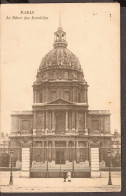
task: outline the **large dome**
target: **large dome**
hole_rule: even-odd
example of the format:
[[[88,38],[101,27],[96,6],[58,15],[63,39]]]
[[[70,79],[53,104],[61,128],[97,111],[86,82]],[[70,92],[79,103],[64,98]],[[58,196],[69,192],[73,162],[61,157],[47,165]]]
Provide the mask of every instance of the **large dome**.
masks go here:
[[[81,70],[81,66],[78,59],[71,51],[64,47],[57,47],[55,48],[48,53],[42,60],[40,65],[40,69],[47,68],[47,67],[49,68],[53,66],[54,67],[62,66],[64,67],[68,66],[70,69],[70,67],[73,68],[80,70]]]
[[[79,70],[80,71],[82,71],[81,66],[77,57],[68,49],[67,50],[66,34],[62,29],[60,26],[57,31],[54,35],[55,35],[55,38],[53,46],[54,46],[54,49],[52,50],[44,57],[43,58],[40,65],[39,70],[46,69],[44,68],[59,67],[67,67]]]

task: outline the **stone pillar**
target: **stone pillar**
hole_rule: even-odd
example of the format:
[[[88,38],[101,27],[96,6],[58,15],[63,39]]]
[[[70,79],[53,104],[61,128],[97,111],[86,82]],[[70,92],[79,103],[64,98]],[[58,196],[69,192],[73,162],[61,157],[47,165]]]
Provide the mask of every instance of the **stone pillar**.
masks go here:
[[[46,111],[46,133],[48,130],[48,111]]]
[[[35,92],[34,96],[35,104],[37,101],[37,94],[36,96],[37,93],[35,89],[34,94]]]
[[[88,105],[88,101],[87,92],[87,88],[86,90],[86,102]]]
[[[21,173],[21,177],[28,177],[26,178],[30,177],[30,148],[22,148],[22,160]]]
[[[75,131],[75,111],[72,111],[72,131]]]
[[[52,131],[55,131],[55,118],[54,109],[52,112]]]
[[[90,161],[89,160],[89,148],[88,141],[84,142],[87,144],[85,144],[86,150],[86,154],[85,152],[86,160]]]
[[[33,135],[36,135],[36,112],[34,112],[33,117]]]
[[[48,158],[49,162],[52,161],[52,142],[50,142],[52,141],[48,142]]]
[[[53,151],[52,156],[53,162],[55,159],[55,141],[53,139],[52,143],[52,147]]]
[[[76,111],[76,132],[78,132],[78,111]]]
[[[48,97],[49,99],[48,92],[48,86],[46,89],[46,100],[47,104],[49,100]]]
[[[91,148],[91,156],[90,154],[91,160],[91,177],[100,177],[100,173],[99,158],[99,148]]]
[[[42,132],[44,132],[44,111],[42,111]]]
[[[84,114],[84,118],[85,128],[85,135],[88,135],[87,122],[87,114],[85,110]]]
[[[45,160],[44,151],[44,141],[42,141],[42,155],[41,153],[42,158],[42,162],[46,161]]]
[[[35,89],[33,92],[33,103],[35,103]]]
[[[69,145],[69,141],[67,139],[66,142],[66,161],[70,160],[69,159],[69,147],[68,149]]]
[[[76,141],[76,154],[77,152],[76,156],[77,154],[76,158],[77,156],[77,161],[76,159],[77,163],[79,163],[80,155],[80,151],[78,141]]]
[[[68,111],[66,111],[66,131],[68,131]]]

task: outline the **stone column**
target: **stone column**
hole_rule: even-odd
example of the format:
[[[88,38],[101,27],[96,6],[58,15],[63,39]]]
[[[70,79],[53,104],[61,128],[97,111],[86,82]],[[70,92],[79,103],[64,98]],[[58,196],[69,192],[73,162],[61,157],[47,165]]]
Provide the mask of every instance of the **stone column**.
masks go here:
[[[85,135],[88,135],[87,122],[87,114],[85,110],[84,114],[84,118],[85,128]]]
[[[46,161],[45,160],[44,153],[44,141],[42,141],[42,162]]]
[[[91,159],[91,177],[100,177],[100,173],[99,158],[99,148],[91,148],[91,157],[90,155]]]
[[[52,147],[53,151],[52,156],[53,162],[55,159],[55,141],[53,139],[52,143]]]
[[[68,111],[66,111],[66,131],[68,131]]]
[[[52,131],[55,131],[55,118],[54,109],[52,112]]]
[[[87,100],[86,94],[86,90],[84,90],[84,103],[87,103],[87,101],[86,98]]]
[[[76,141],[76,151],[77,155],[76,153],[77,161],[76,159],[77,163],[79,163],[80,155],[80,151],[78,141]]]
[[[48,111],[46,111],[46,133],[48,130]]]
[[[33,103],[35,103],[35,89],[33,92]]]
[[[48,158],[49,162],[52,161],[52,142],[50,142],[52,141],[48,142]]]
[[[36,122],[36,112],[34,112],[33,117],[33,135],[36,135],[36,125],[37,127]]]
[[[72,111],[72,131],[75,131],[75,111]]]
[[[69,159],[69,148],[68,150],[69,145],[69,141],[67,139],[66,142],[66,161],[70,160]]]
[[[44,87],[44,93],[43,91],[44,97],[44,103],[47,103],[47,87]]]
[[[89,160],[89,148],[88,141],[86,141],[86,146],[85,144],[86,150],[86,154],[85,152],[86,160],[90,161]]]
[[[76,111],[76,132],[78,132],[78,111]]]
[[[44,111],[42,111],[42,132],[44,132]]]
[[[30,148],[22,148],[22,157],[21,172],[21,177],[28,177],[26,178],[30,177]]]
[[[37,101],[37,93],[35,89],[35,104]]]

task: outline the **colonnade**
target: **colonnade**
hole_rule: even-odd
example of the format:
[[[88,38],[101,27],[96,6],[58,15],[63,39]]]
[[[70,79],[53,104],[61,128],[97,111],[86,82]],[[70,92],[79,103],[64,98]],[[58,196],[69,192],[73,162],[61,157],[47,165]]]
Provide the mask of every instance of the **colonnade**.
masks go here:
[[[56,151],[61,151],[59,152],[64,151],[65,153],[67,158],[63,157],[67,160],[67,159],[69,160],[70,158],[69,155],[70,157],[69,153],[73,153],[71,154],[73,155],[75,160],[78,162],[80,162],[80,160],[81,152],[85,153],[83,159],[84,157],[84,159],[89,161],[90,157],[89,159],[89,148],[88,141],[84,141],[83,146],[82,146],[78,143],[81,141],[76,140],[76,141],[72,139],[73,140],[66,138],[68,139],[61,141],[63,140],[59,141],[61,140],[55,140],[55,138],[52,140],[43,141],[39,142],[39,147],[36,142],[35,144],[34,142],[35,148],[35,153],[37,151],[37,147],[41,152],[42,153],[47,152],[48,150],[48,155],[46,155],[46,160],[47,158],[51,160],[51,161],[56,160]],[[37,159],[35,158],[35,156],[33,160]],[[35,155],[37,153],[33,154]],[[57,144],[58,141],[58,146]],[[34,150],[34,145],[33,148]],[[44,154],[43,156],[45,157]]]
[[[52,94],[50,94],[54,91],[50,90],[48,89],[50,88],[44,87],[42,91],[36,90],[34,88],[33,95],[33,102],[36,103],[48,103],[50,102],[61,98],[61,99],[65,99],[64,94],[65,94],[66,91],[61,88],[57,89],[59,90],[57,92],[54,88],[54,90],[56,93],[56,97],[52,99]],[[79,95],[77,94],[82,92],[77,90],[79,89],[75,87],[70,93],[70,95],[69,99],[66,99],[68,101],[75,102],[88,103],[88,96],[87,89],[84,89],[83,96],[81,93],[81,100],[80,102],[78,96],[75,95]],[[71,87],[68,89],[66,90],[70,91]]]
[[[55,132],[57,128],[56,124],[57,122],[57,112],[62,114],[63,112],[64,114],[64,120],[63,118],[65,125],[64,132],[66,132],[66,133],[70,131],[74,132],[78,132],[79,126],[79,119],[78,110],[68,110],[59,112],[56,110],[44,110],[40,112],[39,113],[39,126],[38,123],[38,113],[36,111],[34,112],[33,121],[33,128],[34,130],[38,130],[38,128],[40,132],[40,129],[43,133],[44,131],[48,132],[52,132],[55,133]],[[87,112],[85,111],[83,111],[83,117],[84,127],[83,127],[80,129],[86,130],[87,128]]]

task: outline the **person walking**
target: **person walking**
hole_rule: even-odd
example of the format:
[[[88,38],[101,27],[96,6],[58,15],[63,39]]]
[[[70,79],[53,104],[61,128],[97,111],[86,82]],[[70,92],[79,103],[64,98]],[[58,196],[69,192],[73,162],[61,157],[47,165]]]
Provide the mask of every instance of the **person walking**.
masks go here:
[[[64,170],[63,174],[64,180],[64,182],[66,182],[67,174],[65,170]]]
[[[71,182],[71,171],[69,170],[67,174],[68,180],[68,182]]]

